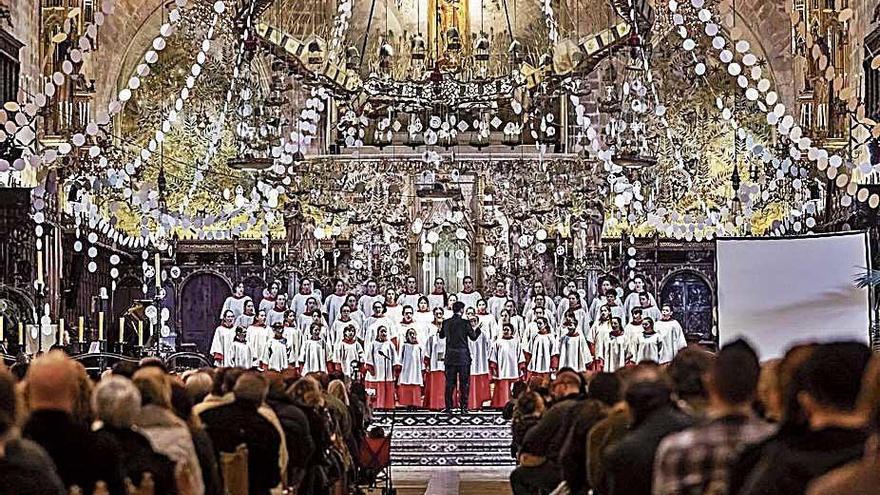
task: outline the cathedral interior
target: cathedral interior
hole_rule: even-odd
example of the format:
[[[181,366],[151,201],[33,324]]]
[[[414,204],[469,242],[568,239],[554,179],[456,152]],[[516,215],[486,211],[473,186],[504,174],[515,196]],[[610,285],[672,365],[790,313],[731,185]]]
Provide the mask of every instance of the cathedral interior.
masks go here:
[[[240,280],[255,302],[276,279],[291,294],[306,277],[329,292],[337,278],[356,289],[369,280],[400,288],[411,273],[426,294],[439,276],[456,292],[467,274],[487,294],[500,280],[519,301],[537,280],[556,296],[571,282],[591,301],[604,278],[626,287],[640,276],[659,300],[669,301],[690,342],[717,343],[716,239],[796,236],[873,229],[880,193],[880,1],[862,0],[0,0],[0,317],[0,333],[35,324],[65,330],[118,343],[125,325],[139,325],[179,349],[206,352],[224,300]]]

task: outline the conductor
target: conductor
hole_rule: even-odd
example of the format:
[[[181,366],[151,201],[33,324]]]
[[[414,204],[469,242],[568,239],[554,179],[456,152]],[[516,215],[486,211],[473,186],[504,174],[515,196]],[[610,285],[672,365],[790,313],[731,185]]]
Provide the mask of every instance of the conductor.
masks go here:
[[[461,410],[462,414],[466,414],[468,409],[468,402],[471,356],[467,338],[475,342],[481,333],[479,328],[475,330],[469,321],[461,318],[465,305],[460,301],[453,304],[453,316],[443,322],[439,333],[439,337],[446,340],[445,363],[445,373],[446,379],[445,398],[446,412],[452,412],[453,395],[457,377]]]

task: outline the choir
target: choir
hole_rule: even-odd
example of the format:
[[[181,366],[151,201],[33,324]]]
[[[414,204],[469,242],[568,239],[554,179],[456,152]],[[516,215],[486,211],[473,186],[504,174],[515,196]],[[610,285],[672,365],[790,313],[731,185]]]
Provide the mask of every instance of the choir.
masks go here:
[[[508,296],[505,282],[498,282],[492,295],[485,300],[470,277],[464,277],[462,291],[448,295],[443,278],[434,280],[434,289],[428,296],[418,293],[416,277],[409,276],[400,295],[392,286],[381,292],[375,280],[366,283],[360,296],[352,295],[344,282],[337,281],[333,292],[322,301],[321,294],[307,278],[301,282],[299,293],[288,299],[275,281],[257,308],[240,283],[224,303],[221,323],[215,330],[210,351],[217,365],[280,371],[294,367],[300,374],[335,371],[364,380],[377,408],[422,407],[438,411],[444,407],[444,369],[445,341],[438,332],[456,300],[466,303],[465,318],[482,330],[479,338],[471,343],[470,407],[477,410],[487,403],[492,407],[502,407],[509,400],[512,383],[535,376],[549,377],[562,367],[580,371],[612,371],[646,360],[667,364],[686,344],[682,327],[673,317],[672,306],[664,303],[659,310],[654,296],[645,290],[644,280],[637,276],[632,287],[637,291],[627,295],[620,306],[621,295],[609,280],[602,280],[598,295],[588,306],[574,283],[568,283],[557,300],[552,299],[540,281],[534,283],[520,314],[516,302]]]

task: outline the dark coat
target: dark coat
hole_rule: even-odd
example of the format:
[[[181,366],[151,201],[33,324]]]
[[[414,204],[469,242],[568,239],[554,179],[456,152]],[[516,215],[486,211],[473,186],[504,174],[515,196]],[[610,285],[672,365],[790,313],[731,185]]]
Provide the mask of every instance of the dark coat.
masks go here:
[[[220,474],[219,462],[215,456],[215,451],[212,440],[204,428],[190,428],[190,431],[197,457],[200,464],[205,491],[205,495],[220,495],[223,489]]]
[[[665,435],[682,430],[693,425],[695,420],[672,406],[664,406],[649,414],[645,420],[636,426],[617,443],[609,447],[605,453],[604,465],[606,469],[606,488],[598,491],[604,495],[650,495],[652,490],[652,478],[655,455],[660,442]]]
[[[141,434],[131,429],[124,429],[105,427],[95,433],[103,441],[115,444],[121,456],[121,460],[125,476],[131,480],[136,486],[140,486],[144,473],[150,473],[154,481],[156,493],[176,493],[176,482],[174,474],[175,463],[166,456],[154,451],[148,439]]]
[[[468,343],[468,339],[476,341],[480,334],[481,330],[473,328],[468,320],[463,319],[460,314],[454,314],[451,318],[445,320],[439,333],[439,337],[446,340],[446,349],[445,362],[447,366],[459,366],[470,365],[471,361],[470,350]]]
[[[560,458],[564,476],[572,493],[584,493],[589,486],[587,479],[587,437],[593,426],[606,417],[608,408],[604,403],[594,399],[588,399],[583,401],[561,451]]]
[[[57,410],[39,410],[32,413],[23,430],[24,436],[34,441],[44,448],[55,463],[59,475],[66,487],[79,486],[85,495],[92,494],[98,480],[105,482],[111,495],[124,494],[123,471],[120,452],[115,444],[94,434],[75,421],[70,414]]]
[[[0,495],[66,495],[67,491],[56,471],[54,463],[42,447],[30,440],[20,438],[9,441],[5,447],[5,455],[0,457],[0,484]]]
[[[295,405],[292,399],[283,393],[270,391],[266,402],[278,417],[285,435],[289,456],[288,467],[304,469],[314,454],[315,444],[310,431],[308,419],[305,413],[299,407]]]
[[[536,456],[541,456],[553,461],[558,461],[563,446],[570,430],[580,412],[583,401],[581,396],[575,394],[564,397],[553,404],[543,415],[538,423],[528,431],[523,440],[520,451]]]
[[[201,413],[201,418],[213,443],[217,460],[222,452],[233,453],[239,445],[246,444],[248,451],[248,465],[249,493],[253,495],[265,495],[280,482],[279,453],[281,438],[276,428],[257,411],[257,405],[237,400],[232,403],[207,410]]]

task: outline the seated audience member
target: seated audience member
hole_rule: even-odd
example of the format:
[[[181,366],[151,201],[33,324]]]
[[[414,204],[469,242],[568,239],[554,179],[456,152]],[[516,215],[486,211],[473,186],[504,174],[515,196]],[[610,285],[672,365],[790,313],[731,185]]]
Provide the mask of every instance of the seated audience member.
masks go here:
[[[705,376],[712,365],[714,358],[712,354],[696,345],[691,345],[679,351],[672,360],[667,371],[672,383],[677,406],[683,411],[695,417],[701,417],[707,407],[708,397],[704,381]]]
[[[583,400],[582,391],[583,384],[581,376],[570,369],[561,369],[550,387],[554,397],[554,403],[544,414],[535,426],[526,433],[519,450],[519,458],[520,464],[510,475],[512,491],[516,495],[531,494],[539,490],[553,491],[562,480],[562,473],[560,461],[560,453],[569,431],[580,413]]]
[[[709,400],[706,412],[709,420],[704,423],[670,435],[661,441],[657,451],[654,470],[653,495],[662,495],[704,493],[727,493],[728,469],[744,445],[757,443],[770,435],[773,431],[772,425],[756,417],[752,408],[760,371],[757,355],[745,341],[738,340],[727,345],[721,350],[705,375],[705,382]],[[689,350],[685,350],[674,359],[679,359]]]
[[[798,403],[807,425],[795,433],[774,441],[763,449],[762,456],[739,491],[740,495],[782,495],[804,493],[809,482],[833,469],[858,459],[863,455],[867,435],[865,414],[856,407],[862,377],[871,354],[867,346],[858,342],[819,344],[797,371],[785,397]]]
[[[651,494],[652,472],[656,450],[662,438],[671,433],[685,429],[693,424],[694,420],[676,407],[672,397],[672,388],[666,375],[658,368],[648,368],[634,376],[625,393],[625,398],[632,416],[632,422],[629,430],[619,441],[608,448],[604,454],[604,465],[606,474],[605,487],[598,487],[599,492],[605,495],[647,495]]]
[[[124,494],[123,471],[120,458],[114,454],[115,450],[108,442],[88,430],[86,426],[74,420],[73,413],[79,392],[78,367],[60,351],[53,351],[34,360],[29,367],[26,377],[26,386],[31,414],[23,430],[23,435],[41,445],[53,460],[64,485],[69,488],[76,485],[87,495],[92,494],[98,481],[106,483],[110,495]]]
[[[654,369],[657,365],[647,364],[641,364],[637,366],[623,368],[614,373],[620,382],[619,399],[606,412],[606,417],[597,422],[588,432],[586,438],[586,457],[587,479],[588,484],[597,494],[601,493],[597,488],[605,486],[604,452],[609,446],[614,444],[627,433],[631,420],[628,406],[623,398],[625,390],[631,376],[647,368]]]
[[[778,423],[781,421],[783,406],[782,395],[778,385],[780,379],[779,375],[781,359],[773,359],[762,363],[756,393],[755,409],[767,422]]]
[[[0,495],[66,495],[67,491],[57,473],[53,462],[42,448],[32,441],[21,438],[15,426],[18,403],[17,393],[15,389],[16,378],[9,372],[0,367],[0,481]]]
[[[619,378],[613,373],[602,372],[596,375],[588,384],[587,397],[582,406],[582,410],[576,419],[570,431],[560,454],[564,477],[571,494],[578,494],[586,493],[588,488],[587,475],[587,439],[589,431],[601,420],[605,418],[609,408],[619,401],[621,384]]]
[[[307,376],[298,380],[288,389],[288,393],[292,395],[295,404],[305,413],[309,423],[309,428],[315,448],[314,455],[309,459],[298,493],[325,493],[329,488],[326,484],[321,473],[326,473],[326,468],[329,463],[327,452],[331,445],[331,429],[329,425],[329,413],[326,408],[324,397],[320,383],[313,378]]]
[[[199,370],[188,375],[184,373],[183,381],[188,396],[192,405],[200,404],[211,392],[213,388],[213,378],[211,372]]]
[[[246,372],[239,377],[233,388],[234,399],[231,403],[212,408],[201,413],[201,418],[219,456],[221,452],[233,453],[240,444],[245,444],[248,451],[248,479],[249,493],[253,495],[266,495],[281,482],[281,471],[279,467],[279,452],[281,437],[273,424],[259,413],[258,409],[265,399],[268,389],[268,385],[264,377],[254,372]]]
[[[283,379],[281,374],[276,372],[265,372],[269,385],[266,403],[276,414],[281,424],[287,443],[289,455],[288,459],[287,480],[291,486],[298,486],[303,478],[307,464],[314,452],[315,446],[309,428],[308,419],[303,411],[295,405],[292,398],[285,392]]]
[[[173,460],[190,480],[186,481],[194,494],[204,494],[204,485],[200,463],[188,425],[176,415],[171,408],[171,400],[172,394],[169,376],[158,367],[142,368],[135,373],[132,381],[140,392],[143,406],[134,424],[149,440],[155,450]]]
[[[141,396],[138,390],[129,379],[114,375],[103,379],[94,390],[93,399],[93,408],[97,418],[102,425],[95,434],[111,443],[115,443],[125,475],[136,486],[141,486],[145,473],[149,473],[153,480],[156,493],[180,493],[175,480],[175,463],[166,456],[155,452],[148,439],[134,428],[134,422],[141,414]]]
[[[205,488],[205,495],[219,494],[222,490],[218,463],[214,453],[213,445],[201,422],[200,418],[192,413],[193,404],[190,398],[189,391],[184,384],[178,381],[172,380],[171,385],[172,394],[171,399],[173,412],[187,424],[190,432],[202,472],[202,477]]]
[[[502,417],[506,420],[512,420],[517,401],[521,395],[525,392],[527,384],[523,381],[517,381],[512,386],[511,395],[509,400],[502,410]]]
[[[545,410],[545,402],[542,396],[536,392],[524,392],[518,399],[514,410],[512,414],[512,438],[511,451],[513,457],[517,459],[522,442],[529,430],[537,424]]]

